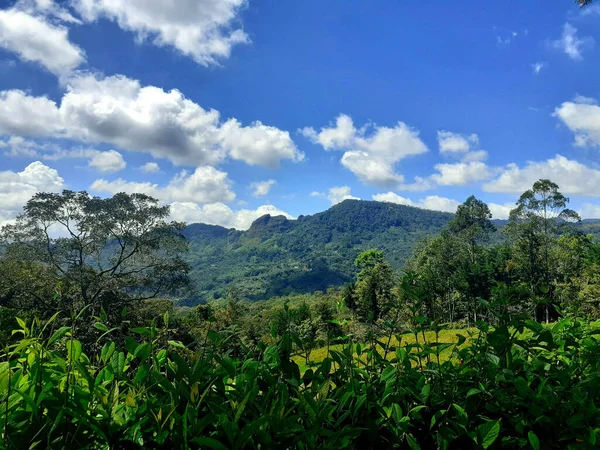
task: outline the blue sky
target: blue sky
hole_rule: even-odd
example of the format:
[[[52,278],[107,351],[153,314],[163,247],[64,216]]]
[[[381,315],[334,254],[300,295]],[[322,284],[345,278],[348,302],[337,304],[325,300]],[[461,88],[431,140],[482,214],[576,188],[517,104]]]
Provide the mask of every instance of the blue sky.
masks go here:
[[[481,6],[466,1],[404,2],[331,1],[279,2],[232,0],[71,0],[19,0],[0,3],[0,222],[10,221],[29,197],[38,191],[83,190],[102,197],[121,191],[143,191],[171,205],[173,219],[244,228],[263,213],[312,214],[348,197],[381,200],[451,211],[472,193],[489,203],[495,216],[504,219],[518,195],[541,176],[555,180],[584,217],[600,217],[600,120],[599,91],[600,4],[581,10],[569,0],[487,2]]]

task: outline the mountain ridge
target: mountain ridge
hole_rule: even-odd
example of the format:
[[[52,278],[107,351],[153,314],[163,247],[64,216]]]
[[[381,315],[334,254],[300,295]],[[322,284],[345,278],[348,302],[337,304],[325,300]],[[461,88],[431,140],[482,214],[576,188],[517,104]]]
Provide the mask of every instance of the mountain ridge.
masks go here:
[[[384,202],[348,199],[314,215],[302,215],[295,219],[289,219],[282,215],[274,216],[267,214],[256,219],[246,231],[206,224],[189,224],[183,233],[190,242],[189,261],[192,267],[191,276],[194,294],[180,303],[187,305],[193,305],[224,296],[231,288],[253,301],[277,296],[322,290],[348,282],[355,274],[354,260],[360,252],[373,248],[383,250],[388,261],[395,270],[401,269],[419,241],[424,237],[437,234],[455,214]],[[600,234],[600,219],[586,219],[578,226],[582,232]],[[508,221],[495,219],[494,223],[500,230]],[[500,233],[493,236],[493,242],[501,242],[504,238]]]
[[[351,279],[355,272],[354,261],[359,252],[375,247],[384,250],[391,265],[398,270],[410,255],[415,244],[423,237],[439,232],[454,214],[383,202],[359,200],[345,200],[324,211],[311,215],[302,215],[295,219],[289,219],[284,216],[265,215],[257,218],[246,231],[205,224],[190,224],[183,232],[190,242],[189,260],[192,266],[191,276],[195,293],[182,303],[191,305],[221,297],[231,288],[238,290],[244,296],[256,300],[298,292],[309,292],[343,284]]]

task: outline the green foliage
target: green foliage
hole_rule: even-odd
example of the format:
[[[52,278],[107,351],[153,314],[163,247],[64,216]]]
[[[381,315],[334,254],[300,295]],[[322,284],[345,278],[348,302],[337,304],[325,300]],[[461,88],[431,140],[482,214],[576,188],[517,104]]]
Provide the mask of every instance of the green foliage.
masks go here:
[[[296,220],[289,220],[282,216],[276,217],[264,216],[256,220],[248,230],[243,232],[204,224],[192,224],[183,231],[190,243],[188,259],[192,267],[190,276],[193,281],[194,295],[184,300],[181,304],[192,305],[226,296],[227,285],[233,282],[244,296],[252,300],[261,300],[273,297],[321,291],[348,283],[356,274],[355,259],[359,254],[372,248],[378,248],[385,252],[386,259],[394,270],[401,269],[418,241],[428,235],[438,233],[452,218],[451,214],[382,202],[347,200],[321,213],[310,216],[301,216]]]
[[[1,266],[6,276],[0,284],[0,300],[20,308],[34,307],[52,314],[57,311],[76,311],[84,307],[96,315],[103,309],[110,312],[122,310],[123,304],[164,295],[174,295],[187,285],[187,264],[181,257],[188,246],[180,232],[184,224],[165,221],[169,214],[169,208],[158,204],[157,200],[143,194],[130,194],[120,193],[105,199],[90,196],[85,192],[75,192],[66,190],[61,193],[37,193],[28,202],[14,224],[3,227],[0,232]],[[61,294],[53,298],[63,303],[48,302],[48,291],[56,290]]]
[[[195,352],[173,339],[168,328],[143,327],[135,329],[122,346],[110,340],[110,333],[100,340],[98,350],[87,352],[78,337],[83,331],[71,326],[56,328],[55,317],[43,323],[19,320],[18,339],[0,353],[0,444],[7,448],[307,448],[594,448],[600,434],[600,343],[597,329],[569,316],[548,328],[531,321],[509,320],[499,304],[491,307],[498,323],[493,327],[485,324],[467,341],[462,335],[457,344],[421,341],[403,346],[400,335],[393,344],[365,345],[347,343],[330,350],[326,358],[302,372],[290,356],[305,343],[299,334],[287,331],[273,344],[234,357],[230,347],[231,333],[208,330],[202,345]],[[452,357],[442,362],[436,357],[442,350],[451,352]]]

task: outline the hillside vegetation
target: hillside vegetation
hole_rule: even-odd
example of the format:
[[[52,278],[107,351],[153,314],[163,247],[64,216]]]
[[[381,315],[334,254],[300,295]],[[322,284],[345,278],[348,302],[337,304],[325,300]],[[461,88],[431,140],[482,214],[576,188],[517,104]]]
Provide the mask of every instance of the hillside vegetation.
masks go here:
[[[190,276],[195,293],[182,301],[183,305],[193,305],[225,296],[232,285],[247,298],[257,300],[297,293],[324,291],[330,287],[341,286],[351,280],[357,272],[353,262],[361,252],[374,248],[384,251],[386,259],[394,270],[402,269],[416,246],[424,237],[437,235],[455,215],[396,204],[359,200],[346,200],[325,211],[311,216],[301,216],[296,220],[288,220],[284,216],[272,217],[268,215],[258,218],[246,232],[205,224],[191,224],[183,232],[191,244],[187,259],[191,266]],[[600,234],[600,224],[596,221],[583,221],[578,227],[587,234]],[[492,243],[500,243],[506,240],[505,234],[498,232],[492,236]],[[508,221],[493,221],[500,230]]]

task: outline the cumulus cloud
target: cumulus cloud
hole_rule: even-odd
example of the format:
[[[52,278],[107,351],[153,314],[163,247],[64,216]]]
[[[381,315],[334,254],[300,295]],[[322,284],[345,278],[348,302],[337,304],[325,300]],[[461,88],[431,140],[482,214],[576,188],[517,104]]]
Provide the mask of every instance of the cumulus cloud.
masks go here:
[[[472,146],[479,144],[479,139],[476,133],[468,136],[461,135],[461,134],[443,130],[437,131],[437,136],[440,153],[466,153],[470,151]]]
[[[299,130],[302,134],[321,146],[326,150],[344,150],[341,160],[342,165],[354,173],[363,183],[385,187],[395,186],[403,182],[404,177],[395,170],[396,163],[409,156],[424,153],[429,150],[419,137],[419,132],[411,128],[403,122],[398,122],[394,128],[384,127],[368,124],[359,129],[355,128],[352,120],[348,115],[342,114],[336,118],[335,126],[321,128],[320,133],[309,127]]]
[[[182,171],[178,174],[164,187],[148,182],[133,182],[120,179],[109,181],[103,179],[95,180],[89,189],[93,191],[114,194],[121,192],[132,193],[144,193],[158,199],[164,203],[179,202],[190,202],[202,204],[231,201],[236,197],[231,188],[231,182],[228,178],[227,173],[218,170],[210,166],[200,166],[191,174],[186,171]]]
[[[94,168],[100,172],[117,172],[124,169],[126,167],[126,163],[120,153],[114,150],[109,150],[95,153],[91,158],[88,165],[93,168]]]
[[[437,172],[427,177],[415,177],[414,183],[403,183],[396,186],[396,190],[403,191],[423,191],[432,189],[438,186],[463,186],[473,182],[487,180],[493,176],[496,170],[483,162],[488,156],[487,152],[479,148],[479,137],[475,134],[465,135],[440,129],[437,134],[440,154],[459,158],[460,162],[448,163],[438,163],[434,167]]]
[[[350,199],[354,199],[358,200],[359,198],[351,195],[351,188],[348,186],[331,187],[327,194],[323,193],[313,192],[309,195],[314,196],[326,196],[333,206],[334,205],[340,203],[345,200]]]
[[[387,202],[410,206],[418,207],[424,209],[455,213],[460,202],[455,200],[438,196],[428,196],[420,200],[416,201],[400,196],[393,192],[388,192],[386,193],[376,194],[372,196],[373,200],[378,201]]]
[[[159,165],[155,162],[148,162],[140,167],[140,171],[141,170],[146,173],[156,173],[160,171],[160,169]]]
[[[272,205],[262,205],[255,210],[243,209],[234,211],[228,206],[222,203],[212,203],[201,206],[195,203],[189,202],[175,202],[170,205],[171,217],[174,220],[190,223],[204,223],[214,225],[219,225],[228,228],[235,228],[241,230],[245,230],[249,228],[253,221],[262,216],[268,214],[272,216],[282,215],[289,219],[294,219],[291,215],[279,209]]]
[[[498,177],[483,185],[483,189],[488,192],[511,193],[519,194],[530,188],[534,182],[542,178],[549,179],[558,184],[562,193],[589,196],[600,196],[600,170],[588,167],[583,164],[560,155],[557,155],[553,158],[540,162],[528,161],[523,168],[513,163],[504,167]]]
[[[55,136],[60,137],[64,128],[61,123],[60,113],[55,102],[45,97],[33,97],[20,90],[10,90],[6,91],[0,91],[0,134],[9,135],[15,135],[31,137],[44,137]]]
[[[472,182],[486,180],[493,176],[494,171],[483,162],[479,161],[473,161],[469,162],[464,162],[449,164],[436,164],[435,168],[439,173],[431,176],[431,178],[436,184],[444,186],[459,186],[466,185]]]
[[[66,138],[83,142],[106,143],[131,151],[148,152],[157,158],[165,158],[177,165],[194,165],[217,164],[228,156],[251,165],[277,167],[282,159],[300,160],[304,157],[297,149],[288,132],[257,122],[243,127],[235,118],[222,122],[218,111],[205,109],[185,97],[177,90],[166,91],[155,86],[141,86],[139,82],[120,75],[100,79],[90,74],[71,78],[59,106],[45,97],[32,97],[19,90],[0,91],[0,134],[43,137]]]
[[[277,182],[273,179],[260,182],[254,182],[250,184],[250,187],[253,191],[252,195],[256,197],[264,196],[268,194],[271,188]]]
[[[199,64],[208,65],[217,63],[219,59],[229,57],[232,49],[235,45],[249,42],[249,36],[240,28],[235,26],[242,7],[246,4],[246,0],[181,0],[175,1],[139,0],[73,0],[73,6],[85,22],[89,22],[104,18],[116,22],[122,29],[133,32],[139,42],[149,41],[158,46],[169,46],[192,58]]]
[[[504,219],[502,220],[508,219],[510,211],[516,207],[515,203],[503,203],[505,204],[488,203],[488,206],[492,215],[493,219]]]
[[[596,105],[596,100],[591,98],[577,95],[574,100],[565,102],[554,110],[554,116],[560,120],[574,133],[576,146],[590,146],[595,147],[600,146],[600,106]]]
[[[4,154],[8,156],[25,157],[35,157],[39,155],[40,145],[34,141],[26,139],[20,136],[11,136],[6,142],[2,142],[1,148],[6,148]]]
[[[400,196],[393,192],[387,192],[373,195],[373,200],[377,201],[393,203],[433,210],[455,213],[457,208],[462,203],[456,200],[437,196],[429,196],[417,201],[414,201],[408,198]],[[497,204],[495,203],[487,203],[494,219],[508,219],[509,214],[511,209],[515,207],[514,203]]]
[[[41,16],[32,15],[16,8],[0,10],[0,47],[17,54],[23,60],[40,64],[49,71],[59,76],[64,76],[85,62],[85,54],[83,50],[69,41],[67,28],[50,23]]]
[[[64,179],[60,177],[57,171],[45,165],[41,161],[37,161],[30,164],[21,172],[5,171],[0,171],[0,226],[8,223],[17,216],[21,209],[32,196],[39,192],[60,192],[65,186]]]
[[[563,31],[560,39],[551,42],[551,45],[556,49],[563,52],[574,60],[579,60],[583,59],[582,53],[585,49],[592,48],[595,43],[594,39],[591,37],[578,38],[577,33],[577,29],[569,23],[565,23],[563,27]]]

